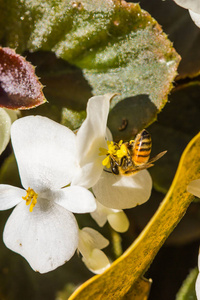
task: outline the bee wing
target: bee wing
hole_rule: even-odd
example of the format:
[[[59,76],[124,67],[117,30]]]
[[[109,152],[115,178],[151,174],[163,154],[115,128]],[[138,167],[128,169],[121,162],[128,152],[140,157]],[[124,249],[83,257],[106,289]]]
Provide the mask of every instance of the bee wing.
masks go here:
[[[146,163],[142,165],[135,165],[130,168],[127,168],[129,169],[125,171],[125,170],[120,169],[120,173],[123,175],[128,176],[130,176],[138,172],[139,171],[150,168],[150,167],[154,166],[153,162],[154,162],[163,156],[167,151],[164,151],[160,153],[151,159]]]
[[[144,165],[134,166],[133,171],[132,169],[133,174],[134,172],[138,172],[138,171],[146,169],[151,167],[154,166],[153,162],[154,162],[161,158],[167,151],[164,151],[160,153],[151,159],[146,163]]]
[[[151,163],[152,162],[148,163],[150,162],[147,163],[143,165],[137,166],[134,168],[135,172],[149,168],[155,165]]]
[[[142,170],[144,170],[153,166],[154,166],[154,165],[150,163],[145,163],[147,164],[132,167],[132,168],[125,172],[124,171],[120,173],[123,175],[126,176],[130,176]]]
[[[150,163],[151,165],[151,163],[156,161],[162,157],[167,151],[164,151],[160,153],[148,161],[148,165]]]

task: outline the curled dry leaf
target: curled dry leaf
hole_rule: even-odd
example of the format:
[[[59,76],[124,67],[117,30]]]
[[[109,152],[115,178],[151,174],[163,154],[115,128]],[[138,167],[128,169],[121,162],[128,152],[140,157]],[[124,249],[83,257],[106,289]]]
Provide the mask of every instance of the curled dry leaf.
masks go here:
[[[11,109],[29,109],[44,103],[46,100],[42,91],[43,86],[39,81],[35,73],[35,68],[23,57],[17,54],[13,49],[0,47],[0,107],[5,107]]]

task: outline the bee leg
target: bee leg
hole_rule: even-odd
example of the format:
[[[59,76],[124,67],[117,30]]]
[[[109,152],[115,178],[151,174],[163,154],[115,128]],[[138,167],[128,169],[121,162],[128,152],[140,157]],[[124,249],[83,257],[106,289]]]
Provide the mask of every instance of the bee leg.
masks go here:
[[[132,161],[131,156],[126,156],[128,157],[125,156],[123,157],[122,158],[120,164],[120,166],[124,169],[126,169],[132,166],[133,166],[133,162]]]
[[[111,171],[104,169],[102,170],[109,173],[113,173]]]
[[[116,174],[114,175],[119,175],[119,164],[115,161],[111,159],[111,169],[112,173]]]
[[[110,156],[111,160],[110,158],[111,163],[114,163],[118,166],[120,166],[120,163],[116,160],[114,156],[110,154]]]

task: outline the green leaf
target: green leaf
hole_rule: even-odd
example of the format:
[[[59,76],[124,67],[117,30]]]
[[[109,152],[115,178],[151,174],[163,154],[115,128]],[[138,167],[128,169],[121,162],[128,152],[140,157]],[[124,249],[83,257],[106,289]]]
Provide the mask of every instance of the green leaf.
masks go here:
[[[133,139],[138,132],[145,128],[149,125],[149,119],[152,123],[156,118],[157,112],[157,108],[151,101],[148,95],[141,95],[143,94],[128,98],[123,100],[116,104],[114,108],[110,111],[108,119],[108,126],[112,133],[114,141],[124,140],[128,140]]]
[[[69,300],[78,300],[93,299],[97,298],[108,299],[114,298],[121,299],[125,296],[130,289],[146,271],[152,262],[157,253],[167,238],[184,215],[189,205],[195,197],[188,193],[186,189],[189,182],[199,177],[200,167],[199,157],[200,147],[200,133],[190,141],[183,154],[171,187],[159,208],[144,230],[134,242],[119,259],[116,260],[103,274],[95,276],[76,290]]]
[[[189,274],[183,283],[178,293],[177,292],[176,300],[197,300],[195,289],[195,285],[197,277],[197,276],[199,272],[197,268],[191,270]]]
[[[62,116],[61,123],[62,124],[66,126],[72,130],[75,130],[79,128],[86,117],[86,112],[84,111],[80,112],[69,110],[71,109],[63,108],[62,112]]]
[[[104,1],[100,0],[91,1],[87,0],[76,2],[61,0],[44,1],[41,6],[41,1],[21,1],[13,0],[12,4],[6,5],[5,13],[8,20],[5,25],[5,33],[2,39],[6,45],[16,47],[21,52],[28,49],[32,51],[41,50],[53,51],[60,57],[82,69],[85,77],[93,89],[93,94],[114,93],[118,92],[122,95],[117,97],[112,101],[112,108],[122,99],[141,94],[148,94],[150,100],[155,107],[156,112],[160,111],[167,101],[167,96],[172,87],[172,84],[180,58],[156,21],[146,12],[140,9],[140,5],[117,0]],[[151,123],[155,117],[155,113],[152,120],[152,115],[144,122]],[[5,5],[6,0],[0,0]]]

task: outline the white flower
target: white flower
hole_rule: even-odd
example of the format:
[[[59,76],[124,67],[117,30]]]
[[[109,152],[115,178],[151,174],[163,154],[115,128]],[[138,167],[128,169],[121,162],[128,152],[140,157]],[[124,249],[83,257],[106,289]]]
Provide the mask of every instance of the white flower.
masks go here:
[[[147,170],[141,171],[129,177],[114,174],[103,171],[104,167],[102,163],[106,157],[99,154],[101,149],[108,149],[107,139],[111,140],[112,136],[107,127],[107,121],[109,110],[110,100],[115,95],[107,94],[102,96],[95,96],[89,99],[87,107],[87,116],[77,133],[77,147],[79,170],[74,177],[72,181],[72,184],[80,185],[88,188],[92,188],[96,197],[101,204],[112,209],[121,209],[130,208],[143,203],[149,199],[152,187],[152,180]]]
[[[105,248],[109,243],[109,241],[102,236],[99,232],[91,228],[86,227],[80,230],[79,231],[79,240],[78,249],[82,255],[82,259],[85,264],[89,270],[96,274],[100,274],[101,273],[110,266],[110,263],[107,257],[101,249]]]
[[[178,5],[189,10],[190,15],[195,24],[199,27],[200,27],[200,1],[198,0],[174,0]]]
[[[0,210],[5,210],[16,206],[6,223],[3,235],[4,242],[8,248],[24,256],[34,270],[43,273],[50,271],[65,263],[72,257],[78,245],[78,226],[72,212],[79,213],[91,212],[96,209],[96,204],[92,193],[83,187],[75,186],[64,187],[69,184],[77,169],[76,160],[76,136],[71,130],[49,119],[39,116],[29,116],[18,120],[14,122],[11,128],[11,138],[18,166],[23,189],[6,185],[0,185]]]
[[[6,109],[0,108],[0,154],[4,151],[9,142],[10,138],[10,134],[11,124],[13,122],[17,119],[17,111]]]
[[[151,194],[152,184],[151,176],[147,170],[143,170],[129,177],[118,175],[112,174],[114,173],[103,172],[98,182],[94,185],[92,189],[96,197],[101,204],[107,207],[115,209],[125,209],[132,208],[138,205],[142,204],[148,200]]]
[[[125,232],[128,230],[129,226],[129,221],[126,215],[122,210],[112,209],[104,206],[100,203],[97,200],[97,209],[93,212],[91,214],[92,217],[97,223],[100,227],[103,227],[107,221],[114,230],[118,232]]]
[[[102,172],[103,168],[102,162],[102,158],[99,154],[99,149],[102,147],[106,147],[107,123],[108,116],[110,104],[110,99],[115,95],[107,94],[103,96],[94,96],[88,100],[87,109],[87,116],[85,120],[79,129],[77,133],[77,152],[80,166],[79,173],[77,173],[72,182],[72,184],[77,184],[84,186],[88,188],[92,187],[98,180]]]
[[[190,10],[189,11],[190,15],[194,23],[199,27],[200,27],[200,13],[195,13],[194,11]]]

